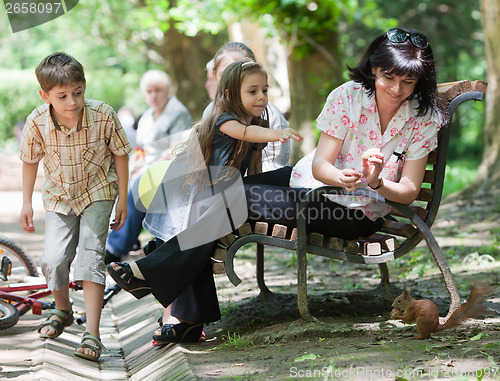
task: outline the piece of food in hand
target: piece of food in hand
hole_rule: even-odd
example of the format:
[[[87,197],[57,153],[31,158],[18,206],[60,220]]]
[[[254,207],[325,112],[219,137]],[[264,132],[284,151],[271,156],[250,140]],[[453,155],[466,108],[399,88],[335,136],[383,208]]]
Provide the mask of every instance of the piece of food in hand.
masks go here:
[[[380,153],[380,149],[376,148],[371,148],[369,149],[363,153],[362,158],[363,160],[367,160],[372,156]]]
[[[362,154],[362,166],[364,167],[368,167],[368,160],[374,155],[380,154],[380,149],[376,148],[370,148]]]

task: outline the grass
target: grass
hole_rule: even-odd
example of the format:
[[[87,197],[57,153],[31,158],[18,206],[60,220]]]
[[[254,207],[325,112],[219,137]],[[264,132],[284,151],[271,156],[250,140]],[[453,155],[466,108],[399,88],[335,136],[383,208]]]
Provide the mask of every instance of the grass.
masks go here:
[[[235,313],[239,312],[239,306],[238,308],[237,304],[233,303],[230,298],[224,303],[224,304],[222,308],[221,309],[221,315],[222,317],[229,316]]]
[[[476,161],[457,160],[449,162],[446,167],[445,179],[444,183],[443,196],[445,196],[459,191],[463,189],[472,182],[475,178],[477,174],[477,169],[480,161]]]
[[[216,347],[213,348],[213,350],[240,350],[254,345],[253,341],[246,337],[240,335],[236,332],[232,334],[228,331],[227,335],[222,336],[222,343]]]

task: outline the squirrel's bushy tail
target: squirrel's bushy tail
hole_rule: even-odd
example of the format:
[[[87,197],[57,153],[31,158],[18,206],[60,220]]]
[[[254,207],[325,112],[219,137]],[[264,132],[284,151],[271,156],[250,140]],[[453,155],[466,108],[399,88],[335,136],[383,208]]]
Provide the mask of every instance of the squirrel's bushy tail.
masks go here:
[[[485,296],[494,290],[489,286],[481,284],[477,284],[472,286],[471,293],[467,301],[456,310],[452,314],[449,319],[445,322],[441,329],[445,329],[454,327],[458,325],[466,320],[477,316],[485,312],[486,308],[484,304]]]

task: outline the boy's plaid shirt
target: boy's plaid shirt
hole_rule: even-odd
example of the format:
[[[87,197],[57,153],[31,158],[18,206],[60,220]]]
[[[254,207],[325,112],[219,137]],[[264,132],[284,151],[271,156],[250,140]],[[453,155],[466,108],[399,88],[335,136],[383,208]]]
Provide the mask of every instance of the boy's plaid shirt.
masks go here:
[[[68,214],[72,209],[78,216],[90,203],[101,200],[114,200],[118,194],[117,177],[114,164],[113,155],[127,155],[131,150],[127,137],[113,109],[107,103],[91,100],[86,100],[81,125],[74,126],[70,131],[62,127],[58,129],[54,123],[50,114],[50,106],[46,104],[40,106],[33,111],[27,119],[20,145],[20,157],[23,162],[30,163],[37,163],[44,157],[45,184],[43,190],[43,200],[45,210]]]

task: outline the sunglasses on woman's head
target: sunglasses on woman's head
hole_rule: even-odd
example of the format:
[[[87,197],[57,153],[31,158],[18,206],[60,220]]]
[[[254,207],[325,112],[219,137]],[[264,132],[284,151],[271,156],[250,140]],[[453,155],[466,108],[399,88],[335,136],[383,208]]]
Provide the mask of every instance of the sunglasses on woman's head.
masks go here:
[[[393,28],[388,30],[386,34],[386,38],[391,42],[396,43],[402,43],[410,39],[411,43],[415,46],[419,48],[424,49],[429,46],[429,42],[426,36],[418,32],[414,32],[410,33],[402,29],[398,28]]]

